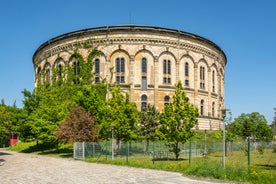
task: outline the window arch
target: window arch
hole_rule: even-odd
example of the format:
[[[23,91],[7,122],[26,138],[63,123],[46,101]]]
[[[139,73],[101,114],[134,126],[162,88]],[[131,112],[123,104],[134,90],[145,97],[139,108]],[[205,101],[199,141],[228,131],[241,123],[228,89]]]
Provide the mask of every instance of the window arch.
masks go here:
[[[123,57],[118,58],[120,57],[116,58],[116,82],[120,83],[124,83],[125,81],[125,58]]]
[[[164,105],[165,107],[168,103],[169,104],[170,97],[167,95],[164,97]]]
[[[200,115],[204,115],[204,100],[202,99],[200,103]]]
[[[142,95],[141,98],[141,103],[142,101],[141,105],[141,109],[142,109],[146,108],[147,104],[147,96],[146,95]]]

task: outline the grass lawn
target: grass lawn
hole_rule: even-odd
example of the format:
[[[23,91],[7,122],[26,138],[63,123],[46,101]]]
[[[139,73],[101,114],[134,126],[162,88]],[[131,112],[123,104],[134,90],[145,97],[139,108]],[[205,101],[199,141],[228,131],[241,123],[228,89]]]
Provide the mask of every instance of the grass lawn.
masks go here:
[[[272,150],[266,150],[264,154],[261,155],[255,151],[251,152],[250,159],[251,161],[250,168],[248,168],[248,158],[246,154],[241,151],[233,152],[226,157],[226,165],[224,170],[222,164],[222,158],[221,153],[214,153],[205,157],[192,157],[190,165],[188,159],[181,159],[181,157],[178,161],[171,159],[162,159],[153,161],[149,156],[137,155],[132,155],[127,158],[124,156],[116,157],[113,161],[109,154],[108,156],[102,155],[101,157],[87,158],[86,161],[91,162],[103,163],[120,165],[124,165],[134,167],[146,168],[170,171],[179,172],[185,175],[190,175],[194,176],[203,177],[226,180],[242,182],[247,182],[259,184],[269,184],[276,183],[276,153],[272,153]]]

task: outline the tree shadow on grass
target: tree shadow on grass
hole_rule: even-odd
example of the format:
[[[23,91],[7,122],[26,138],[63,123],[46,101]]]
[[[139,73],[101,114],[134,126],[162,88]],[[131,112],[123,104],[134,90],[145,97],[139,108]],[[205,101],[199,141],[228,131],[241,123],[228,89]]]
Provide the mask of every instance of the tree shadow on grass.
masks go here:
[[[58,148],[57,149],[56,145],[50,144],[35,144],[37,145],[30,146],[26,149],[25,149],[20,152],[27,153],[35,153],[41,155],[55,155],[57,156],[69,158],[67,157],[73,157],[73,148],[66,147]]]
[[[172,158],[153,158],[152,161],[182,161],[187,160],[189,159],[179,158],[178,159]]]
[[[259,167],[266,170],[276,170],[276,162],[273,166],[273,164],[255,164],[255,166]]]

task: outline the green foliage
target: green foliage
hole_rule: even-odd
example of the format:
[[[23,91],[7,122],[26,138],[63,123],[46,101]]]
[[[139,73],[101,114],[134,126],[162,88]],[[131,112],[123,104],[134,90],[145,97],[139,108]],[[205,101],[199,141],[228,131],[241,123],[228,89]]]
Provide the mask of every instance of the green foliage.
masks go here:
[[[103,138],[108,139],[111,137],[111,132],[113,127],[114,135],[115,139],[116,137],[117,142],[122,141],[129,141],[135,139],[137,135],[135,127],[136,127],[138,119],[138,111],[135,104],[131,102],[130,102],[128,94],[124,95],[121,92],[120,88],[116,86],[115,86],[110,89],[112,98],[111,98],[107,101],[107,105],[103,106],[101,106],[99,118],[100,120],[100,131]]]
[[[255,139],[260,140],[267,140],[272,139],[273,135],[273,130],[269,127],[265,118],[265,117],[257,112],[254,112],[250,114],[243,114],[234,120],[234,122],[229,125],[229,132],[238,136],[245,140],[248,136],[252,137],[255,141]]]
[[[276,140],[276,108],[272,108],[274,109],[274,115],[273,120],[271,126],[272,129],[274,134],[274,140]]]
[[[157,135],[159,136],[161,140],[165,140],[170,148],[170,151],[174,153],[177,160],[180,152],[179,143],[184,143],[193,136],[193,132],[191,129],[196,125],[197,121],[198,113],[198,109],[190,103],[188,101],[185,94],[184,89],[180,81],[175,85],[176,91],[175,89],[175,94],[173,98],[173,101],[166,105],[164,109],[164,112],[160,114],[159,118],[161,126],[157,131]]]
[[[8,139],[9,135],[13,132],[14,134],[15,132],[17,133],[21,131],[21,127],[24,122],[25,118],[26,120],[26,115],[22,109],[18,108],[17,108],[15,104],[12,106],[5,105],[5,103],[2,103],[0,106],[0,143],[5,143]]]
[[[91,86],[85,85],[80,87],[80,90],[79,90],[74,98],[74,102],[79,105],[81,106],[89,112],[91,116],[96,117],[97,117],[100,112],[101,107],[105,105],[106,101],[106,85],[102,83],[98,83],[96,84]]]
[[[159,113],[155,107],[154,105],[148,104],[147,105],[145,108],[143,108],[140,114],[140,121],[138,125],[138,130],[142,137],[148,141],[154,141],[156,138],[156,130],[159,125],[159,118],[158,120]]]
[[[261,142],[261,144],[257,146],[257,151],[262,155],[263,155],[266,147],[264,142]]]
[[[142,137],[142,139],[145,139],[147,144],[146,149],[146,151],[148,151],[149,141],[154,141],[156,138],[156,131],[159,125],[159,118],[158,120],[159,113],[155,107],[156,106],[154,106],[150,104],[146,104],[148,105],[144,108],[142,110],[140,114],[140,118],[138,126],[138,131],[139,133]]]
[[[273,146],[272,147],[272,153],[276,153],[276,145],[275,145]]]
[[[0,133],[1,141],[0,139],[1,143],[3,140],[3,142],[7,139],[8,135],[7,133],[10,131],[11,127],[11,122],[9,116],[10,118],[10,114],[6,109],[4,105],[0,105]]]
[[[93,113],[98,113],[98,107],[102,101],[102,96],[97,94],[102,88],[97,87],[93,88],[93,82],[95,74],[93,72],[93,63],[92,61],[95,56],[99,56],[103,53],[92,47],[88,42],[84,44],[79,43],[75,45],[75,49],[71,54],[68,65],[63,66],[61,72],[59,67],[53,65],[53,70],[50,81],[46,79],[47,69],[43,70],[41,76],[39,76],[37,86],[33,92],[30,92],[26,90],[23,91],[24,97],[24,111],[29,115],[21,129],[24,133],[24,137],[31,137],[43,143],[57,143],[57,138],[55,133],[64,121],[67,114],[69,113],[72,106],[79,104],[88,110],[93,115]],[[84,60],[78,52],[79,49],[85,47],[90,48],[90,54],[87,61]]]
[[[45,88],[45,86],[40,86],[36,88],[36,89],[33,95],[37,105],[34,109],[30,114],[28,118],[28,125],[31,131],[31,135],[36,139],[45,143],[56,143],[57,141],[56,137],[54,134],[58,129],[60,124],[64,121],[65,116],[69,111],[71,106],[73,105],[72,98],[74,91],[76,91],[79,89],[77,87],[67,86],[53,87]],[[25,105],[24,108],[31,109],[29,107]],[[29,97],[25,99],[29,102]]]

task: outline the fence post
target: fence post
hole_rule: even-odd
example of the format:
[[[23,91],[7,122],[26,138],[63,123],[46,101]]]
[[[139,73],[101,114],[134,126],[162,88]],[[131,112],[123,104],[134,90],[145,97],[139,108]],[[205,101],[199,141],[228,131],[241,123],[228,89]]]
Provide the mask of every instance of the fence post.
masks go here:
[[[105,153],[106,159],[107,161],[108,149],[108,142],[106,140],[105,145]]]
[[[248,173],[250,173],[250,137],[248,137]]]
[[[82,155],[84,161],[85,159],[85,142],[82,142],[82,146],[83,154]]]
[[[129,149],[129,142],[126,142],[126,163],[128,163]]]
[[[153,146],[152,159],[154,165],[155,157],[154,159],[155,155],[155,142],[153,142]]]
[[[92,154],[94,158],[95,156],[95,143],[93,141],[92,146]]]
[[[189,165],[191,165],[191,151],[192,151],[191,147],[192,143],[191,144],[191,139],[190,137],[189,144]]]
[[[73,158],[76,159],[76,142],[74,142],[73,147]]]

